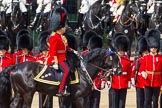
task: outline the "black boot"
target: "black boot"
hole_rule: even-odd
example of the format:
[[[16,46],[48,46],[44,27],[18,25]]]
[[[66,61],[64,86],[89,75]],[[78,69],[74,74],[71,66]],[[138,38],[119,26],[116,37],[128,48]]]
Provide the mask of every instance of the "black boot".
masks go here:
[[[33,22],[29,25],[29,27],[31,30],[35,30],[37,28],[37,24],[38,24],[40,18],[40,14],[36,14],[36,15]]]

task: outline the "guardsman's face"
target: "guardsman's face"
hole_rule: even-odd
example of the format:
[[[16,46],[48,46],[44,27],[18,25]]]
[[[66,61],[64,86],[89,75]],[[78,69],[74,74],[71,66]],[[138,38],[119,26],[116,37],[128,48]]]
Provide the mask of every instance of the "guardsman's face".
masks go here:
[[[29,52],[30,51],[26,48],[23,48],[22,51],[23,55],[27,55]]]
[[[142,54],[142,56],[144,56],[148,54],[150,52],[146,50],[147,51],[143,51]]]
[[[124,56],[125,55],[125,51],[120,50],[117,52],[119,56]]]
[[[0,56],[4,56],[6,51],[7,50],[1,49],[0,50]]]
[[[150,48],[150,52],[154,54],[155,53],[157,53],[157,48]]]

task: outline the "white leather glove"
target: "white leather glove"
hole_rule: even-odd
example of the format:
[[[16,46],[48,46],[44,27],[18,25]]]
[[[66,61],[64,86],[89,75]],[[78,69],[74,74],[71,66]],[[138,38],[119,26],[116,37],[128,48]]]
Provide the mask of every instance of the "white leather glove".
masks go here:
[[[128,89],[132,88],[131,87],[131,81],[128,81]]]
[[[79,51],[73,50],[74,54],[79,55],[78,52]]]
[[[133,78],[131,78],[131,82],[132,86],[135,86],[135,79]]]
[[[103,80],[101,83],[101,90],[105,88],[105,82]]]
[[[107,82],[108,89],[112,88],[111,87],[111,83],[112,82],[108,81]]]
[[[51,66],[55,69],[58,70],[58,64],[55,64]]]
[[[141,72],[143,78],[146,79],[147,78],[147,74],[144,70],[143,72]]]

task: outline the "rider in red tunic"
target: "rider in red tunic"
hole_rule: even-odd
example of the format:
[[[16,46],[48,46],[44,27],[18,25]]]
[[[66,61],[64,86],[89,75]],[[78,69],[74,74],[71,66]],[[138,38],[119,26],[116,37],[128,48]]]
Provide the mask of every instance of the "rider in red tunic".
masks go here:
[[[65,84],[67,82],[67,78],[69,74],[69,67],[66,61],[67,56],[66,51],[68,50],[73,51],[68,45],[66,37],[62,35],[66,32],[66,14],[63,8],[57,8],[53,14],[51,20],[50,24],[50,28],[52,32],[49,39],[49,54],[47,62],[48,65],[52,65],[57,71],[59,67],[57,66],[60,66],[64,72],[64,73],[59,89],[57,96],[66,96],[71,94],[67,92],[66,93]]]
[[[35,59],[32,52],[31,53],[33,46],[32,41],[33,43],[32,37],[28,34],[22,34],[18,36],[17,44],[18,48],[18,52],[15,52],[13,55],[13,62],[14,64],[21,63],[27,61],[35,61]]]
[[[2,35],[0,37],[0,72],[6,67],[13,64],[12,61],[12,55],[8,52],[7,52],[9,48],[9,39],[6,37],[8,36]]]

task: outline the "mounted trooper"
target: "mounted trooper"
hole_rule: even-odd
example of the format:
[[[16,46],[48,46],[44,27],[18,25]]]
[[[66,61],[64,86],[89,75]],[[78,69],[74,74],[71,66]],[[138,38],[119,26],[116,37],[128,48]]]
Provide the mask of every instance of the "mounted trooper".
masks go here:
[[[42,25],[46,16],[47,18],[49,14],[52,9],[53,4],[53,0],[37,0],[38,7],[37,7],[36,11],[36,15],[33,22],[29,25],[29,28],[33,29],[36,30],[34,29],[41,30],[42,29]],[[65,0],[57,0],[56,3],[57,5],[61,5],[65,3]]]

